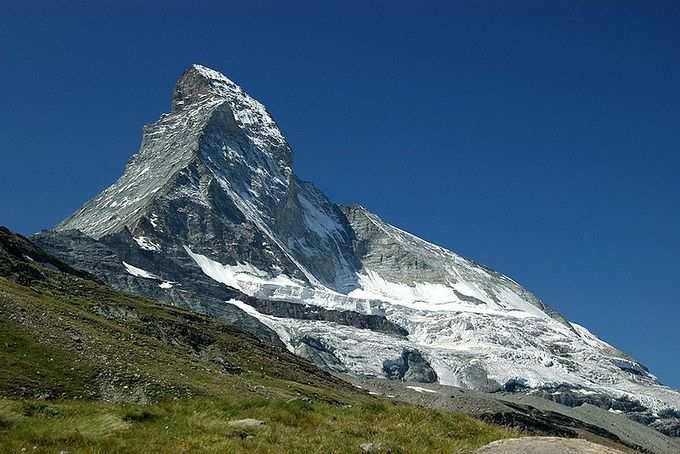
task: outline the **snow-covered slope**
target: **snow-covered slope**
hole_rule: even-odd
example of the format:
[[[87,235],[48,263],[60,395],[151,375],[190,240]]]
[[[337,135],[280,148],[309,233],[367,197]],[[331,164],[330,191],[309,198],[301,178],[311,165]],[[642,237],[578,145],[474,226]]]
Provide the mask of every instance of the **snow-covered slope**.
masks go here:
[[[145,128],[141,149],[129,162],[122,177],[38,242],[64,259],[85,256],[78,247],[90,240],[74,240],[73,229],[109,249],[108,260],[119,261],[106,268],[93,264],[89,269],[116,286],[205,312],[204,301],[209,297],[231,311],[239,311],[276,333],[288,348],[326,367],[358,374],[441,382],[489,391],[505,390],[537,393],[572,404],[589,402],[651,422],[680,416],[662,409],[680,409],[680,394],[661,385],[641,364],[569,321],[510,278],[388,224],[361,206],[339,207],[311,184],[293,176],[291,147],[267,110],[228,78],[206,67],[194,65],[182,75],[175,89],[172,112]],[[216,285],[235,290],[221,298]]]

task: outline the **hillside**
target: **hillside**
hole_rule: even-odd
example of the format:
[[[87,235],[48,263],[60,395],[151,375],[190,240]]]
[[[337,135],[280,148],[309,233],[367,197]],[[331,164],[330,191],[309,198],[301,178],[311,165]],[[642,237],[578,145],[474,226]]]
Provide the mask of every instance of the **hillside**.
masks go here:
[[[432,410],[373,397],[281,348],[212,319],[111,290],[84,273],[76,271],[34,247],[29,241],[2,228],[0,232],[0,346],[0,425],[0,452],[19,452],[117,452],[359,452],[361,444],[375,443],[392,452],[468,452],[492,440],[509,436],[512,432],[477,421],[461,414]],[[248,418],[264,422],[260,425],[237,421]]]

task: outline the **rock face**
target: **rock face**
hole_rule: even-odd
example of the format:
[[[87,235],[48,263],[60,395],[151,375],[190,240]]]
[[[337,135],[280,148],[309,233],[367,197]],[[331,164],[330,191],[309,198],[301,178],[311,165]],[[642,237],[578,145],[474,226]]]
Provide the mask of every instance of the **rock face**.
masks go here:
[[[397,379],[405,381],[427,383],[433,383],[437,381],[437,374],[418,351],[404,351],[398,359],[394,360],[387,360],[383,362],[383,370],[387,379]]]
[[[295,353],[300,356],[308,359],[317,365],[337,372],[345,372],[346,370],[342,363],[334,354],[331,349],[325,345],[319,340],[308,336],[304,336],[295,347],[294,352]]]
[[[4,226],[0,226],[0,276],[14,281],[22,285],[28,286],[34,281],[44,280],[46,277],[40,268],[71,274],[81,278],[94,279],[94,276],[89,273],[78,270],[55,258],[46,254],[40,249],[34,246],[29,240],[22,236],[14,233]]]
[[[396,369],[398,378],[438,382],[489,391],[504,390],[545,393],[573,402],[599,402],[603,407],[622,400],[636,403],[621,410],[666,429],[673,419],[657,417],[660,411],[680,409],[680,394],[660,384],[642,365],[566,319],[512,279],[393,226],[361,206],[339,207],[311,184],[298,179],[293,173],[291,147],[265,107],[220,73],[195,64],[179,78],[172,99],[172,111],[145,128],[140,150],[130,159],[121,178],[56,227],[33,238],[39,245],[65,262],[93,274],[114,287],[220,318],[316,361],[319,365],[366,376],[390,376]]]

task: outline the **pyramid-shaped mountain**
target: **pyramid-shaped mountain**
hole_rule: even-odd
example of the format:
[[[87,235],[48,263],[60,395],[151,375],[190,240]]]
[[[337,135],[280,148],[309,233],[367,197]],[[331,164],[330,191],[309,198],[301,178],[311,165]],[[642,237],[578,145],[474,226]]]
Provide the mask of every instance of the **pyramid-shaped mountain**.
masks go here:
[[[266,108],[223,74],[195,64],[178,79],[172,99],[172,110],[145,128],[140,149],[129,161],[121,178],[55,228],[34,237],[42,247],[72,265],[95,274],[114,287],[220,318],[335,371],[393,379],[450,384],[491,392],[502,390],[533,393],[573,405],[585,402],[625,413],[646,423],[664,425],[680,414],[680,394],[660,384],[644,366],[566,319],[512,279],[388,224],[362,206],[339,207],[311,184],[295,177],[290,145]]]

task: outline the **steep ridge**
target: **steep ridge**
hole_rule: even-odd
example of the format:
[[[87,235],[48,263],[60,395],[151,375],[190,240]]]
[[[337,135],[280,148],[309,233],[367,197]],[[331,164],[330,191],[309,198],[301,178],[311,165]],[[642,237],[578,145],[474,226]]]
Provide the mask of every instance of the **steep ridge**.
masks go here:
[[[154,249],[159,242],[148,238],[190,245],[197,253],[206,252],[222,263],[247,263],[269,274],[285,274],[305,282],[343,288],[356,267],[350,250],[351,232],[338,208],[310,184],[298,181],[292,174],[290,148],[266,109],[227,78],[205,67],[193,65],[178,81],[173,98],[173,111],[145,129],[141,149],[129,162],[122,178],[58,226],[57,230],[78,230],[95,239],[129,228],[146,249]],[[217,241],[220,247],[209,247]]]
[[[43,248],[74,266],[89,271],[114,287],[221,318],[230,323],[263,326],[263,332],[273,332],[288,349],[337,370],[360,375],[393,377],[394,363],[401,374],[484,391],[510,390],[539,394],[575,405],[588,402],[663,428],[668,434],[678,430],[680,394],[660,384],[645,367],[566,319],[512,279],[390,225],[361,206],[340,208],[311,184],[294,177],[291,148],[267,110],[223,74],[195,64],[182,75],[175,88],[172,111],[145,128],[140,151],[131,158],[122,177],[53,230],[34,237]],[[418,358],[413,367],[426,372],[409,374],[403,367],[409,357]]]

